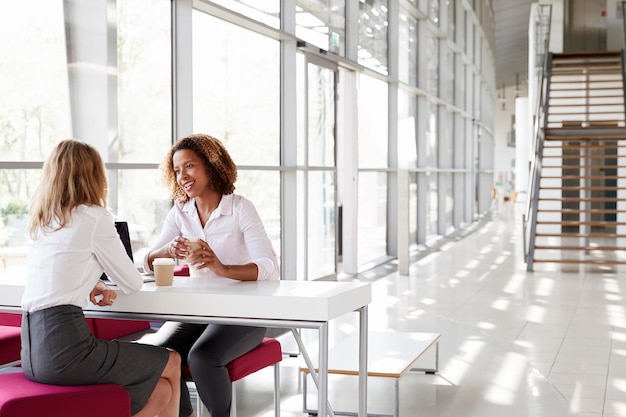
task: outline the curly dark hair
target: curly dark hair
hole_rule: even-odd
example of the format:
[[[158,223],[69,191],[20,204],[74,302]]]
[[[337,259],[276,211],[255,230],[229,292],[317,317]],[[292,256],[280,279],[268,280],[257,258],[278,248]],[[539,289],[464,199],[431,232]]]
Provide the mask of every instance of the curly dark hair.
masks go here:
[[[174,153],[180,150],[187,149],[196,153],[202,161],[209,177],[210,184],[213,190],[222,194],[232,194],[235,189],[235,182],[237,178],[237,168],[231,157],[221,141],[211,136],[204,134],[195,134],[182,138],[173,145],[166,155],[161,165],[162,176],[164,185],[170,190],[172,197],[181,203],[187,202],[189,197],[176,181],[176,174],[173,167],[173,157]]]

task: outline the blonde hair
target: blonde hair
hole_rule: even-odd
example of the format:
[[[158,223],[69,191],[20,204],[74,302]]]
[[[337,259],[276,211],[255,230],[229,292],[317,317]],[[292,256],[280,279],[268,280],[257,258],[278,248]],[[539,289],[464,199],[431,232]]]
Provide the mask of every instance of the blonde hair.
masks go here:
[[[71,139],[67,139],[58,143],[44,164],[41,180],[38,185],[30,202],[29,211],[29,223],[28,227],[30,238],[35,239],[39,231],[56,231],[66,226],[71,220],[71,213],[73,209],[82,204],[106,207],[107,182],[104,163],[100,155],[96,149],[86,143]]]
[[[204,134],[195,134],[182,138],[174,144],[165,157],[161,165],[162,176],[164,185],[170,190],[172,198],[182,203],[188,202],[189,197],[177,182],[173,166],[173,157],[174,153],[180,150],[187,149],[195,152],[202,161],[210,181],[210,187],[218,193],[227,195],[233,193],[235,189],[234,184],[237,178],[237,168],[231,157],[221,141],[211,136]]]

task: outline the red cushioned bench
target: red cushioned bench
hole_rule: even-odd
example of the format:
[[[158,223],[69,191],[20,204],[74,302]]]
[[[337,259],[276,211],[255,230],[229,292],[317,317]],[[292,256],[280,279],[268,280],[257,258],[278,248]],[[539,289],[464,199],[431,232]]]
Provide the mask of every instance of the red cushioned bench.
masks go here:
[[[0,374],[0,417],[20,417],[35,416],[58,417],[130,417],[130,398],[128,392],[118,385],[110,384],[75,386],[62,386],[42,384],[30,381],[22,372]],[[107,407],[102,407],[104,401]]]
[[[236,417],[237,413],[237,407],[236,388],[234,382],[239,380],[268,366],[274,365],[274,405],[276,417],[280,417],[280,374],[279,364],[282,359],[282,348],[280,342],[273,338],[266,337],[258,346],[249,352],[233,360],[226,365],[230,378],[233,383],[232,392],[231,417]],[[194,379],[189,371],[188,367],[184,367],[182,376],[189,380]],[[197,407],[198,411],[198,417],[203,417],[203,409],[199,396],[198,399]]]
[[[20,327],[0,325],[0,368],[16,365],[20,361],[21,339],[20,335],[21,331]]]

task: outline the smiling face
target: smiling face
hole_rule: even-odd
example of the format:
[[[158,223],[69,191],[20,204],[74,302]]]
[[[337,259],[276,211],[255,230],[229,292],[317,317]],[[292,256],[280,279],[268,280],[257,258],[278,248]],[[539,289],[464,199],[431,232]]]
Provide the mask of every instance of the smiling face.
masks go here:
[[[182,149],[175,152],[172,157],[173,167],[176,177],[176,181],[190,198],[195,198],[200,196],[204,193],[210,191],[210,180],[206,169],[200,157],[194,151],[187,149]]]

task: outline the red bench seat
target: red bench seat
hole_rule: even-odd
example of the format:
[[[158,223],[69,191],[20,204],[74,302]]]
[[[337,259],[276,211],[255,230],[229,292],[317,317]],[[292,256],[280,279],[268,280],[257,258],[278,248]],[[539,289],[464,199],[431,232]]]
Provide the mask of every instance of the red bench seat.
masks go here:
[[[127,391],[118,385],[110,384],[75,386],[63,386],[42,384],[30,381],[22,372],[0,374],[0,417],[18,417],[35,416],[58,417],[130,417],[130,397]]]

